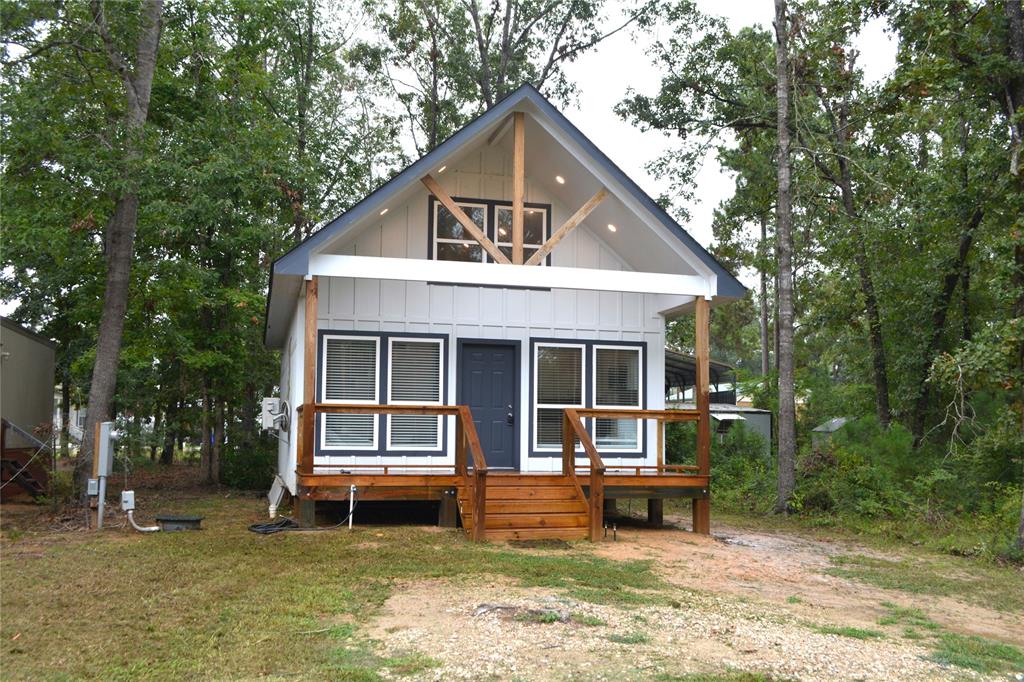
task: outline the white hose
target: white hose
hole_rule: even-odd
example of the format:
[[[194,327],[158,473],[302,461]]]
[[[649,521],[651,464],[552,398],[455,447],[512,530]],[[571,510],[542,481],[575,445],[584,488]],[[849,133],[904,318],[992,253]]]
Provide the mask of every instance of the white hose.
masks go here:
[[[129,521],[133,528],[139,532],[147,533],[160,531],[162,529],[158,526],[148,526],[144,527],[137,524],[133,517],[133,510],[129,510],[127,513],[127,517]]]

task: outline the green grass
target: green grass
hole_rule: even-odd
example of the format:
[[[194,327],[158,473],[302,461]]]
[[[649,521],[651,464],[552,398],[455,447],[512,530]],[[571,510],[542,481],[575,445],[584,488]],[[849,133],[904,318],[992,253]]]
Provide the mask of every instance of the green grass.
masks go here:
[[[888,610],[887,614],[878,620],[878,625],[895,625],[900,624],[932,631],[936,631],[941,629],[941,625],[930,619],[924,612],[919,609],[901,607],[891,602],[883,602],[882,606]]]
[[[928,640],[926,645],[933,649],[929,659],[941,664],[956,666],[986,673],[1024,671],[1024,651],[1010,645],[985,639],[977,636],[968,636],[949,632],[940,624],[935,622],[919,609],[901,607],[891,602],[882,602],[888,613],[878,621],[880,625],[904,625],[902,636],[906,639],[921,641]]]
[[[521,622],[526,622],[540,624],[552,624],[563,620],[557,613],[550,611],[537,611],[531,610],[516,614],[514,620]]]
[[[357,528],[354,532],[289,533],[263,537],[246,531],[247,524],[263,519],[264,502],[252,497],[203,495],[157,501],[153,492],[140,514],[145,522],[152,512],[204,514],[204,531],[142,535],[123,530],[55,535],[25,532],[12,541],[6,531],[0,547],[0,590],[4,617],[0,623],[0,653],[5,679],[213,679],[262,677],[376,679],[380,670],[413,675],[434,663],[416,655],[394,659],[378,657],[360,629],[401,583],[412,580],[449,579],[458,584],[510,582],[520,586],[550,588],[580,601],[621,605],[668,602],[668,587],[652,571],[651,561],[612,561],[594,556],[591,546],[581,543],[566,549],[525,551],[471,543],[458,531],[436,531],[410,527]]]
[[[880,639],[885,638],[885,633],[876,630],[842,626],[820,626],[814,625],[813,629],[822,634],[829,634],[853,638],[861,640]]]
[[[953,665],[984,673],[1013,672],[1024,671],[1024,651],[1010,645],[991,641],[975,636],[968,636],[945,632],[938,635],[938,640],[935,650],[929,658],[940,664]]]
[[[1024,611],[1024,582],[1016,569],[991,566],[975,562],[968,567],[962,564],[966,560],[949,557],[911,558],[892,560],[860,555],[840,555],[831,557],[832,566],[824,571],[829,575],[866,582],[881,588],[903,591],[908,593],[947,596],[983,605],[1001,611]]]
[[[571,615],[571,620],[576,623],[590,627],[595,627],[606,626],[607,622],[600,618],[587,614],[575,613]]]
[[[607,640],[618,644],[631,645],[647,644],[650,640],[649,636],[642,632],[635,631],[625,634],[621,634],[615,633],[608,635]]]
[[[799,604],[804,602],[799,596],[793,595],[786,598],[786,602],[790,604]]]

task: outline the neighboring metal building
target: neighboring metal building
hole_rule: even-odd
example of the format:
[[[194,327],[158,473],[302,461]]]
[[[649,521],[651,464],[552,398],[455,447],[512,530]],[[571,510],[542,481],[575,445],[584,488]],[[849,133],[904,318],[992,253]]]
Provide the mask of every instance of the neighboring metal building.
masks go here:
[[[48,425],[52,423],[54,406],[55,343],[29,330],[6,318],[0,317],[0,412],[3,418],[28,432],[43,424]],[[26,447],[31,444],[16,433],[8,432],[6,446],[11,447]]]
[[[710,361],[710,415],[714,423],[715,430],[721,438],[734,424],[738,423],[760,435],[763,439],[765,456],[770,458],[773,430],[772,413],[768,410],[735,404],[737,400],[734,368],[724,363]],[[695,409],[692,390],[696,383],[696,358],[670,349],[665,349],[665,376],[666,408],[671,409]]]
[[[764,442],[764,452],[766,457],[770,457],[771,453],[772,433],[772,413],[767,410],[745,406],[722,403],[710,403],[710,415],[714,423],[715,432],[721,437],[729,429],[738,423],[761,436]],[[695,409],[695,404],[689,403],[668,401],[666,405],[668,409]]]

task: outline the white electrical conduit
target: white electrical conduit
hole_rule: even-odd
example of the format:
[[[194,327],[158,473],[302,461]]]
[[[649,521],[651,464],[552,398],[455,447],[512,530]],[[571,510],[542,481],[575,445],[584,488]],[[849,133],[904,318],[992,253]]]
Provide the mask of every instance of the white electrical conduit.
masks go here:
[[[158,532],[162,529],[158,526],[139,526],[134,519],[133,514],[133,510],[129,510],[127,513],[127,518],[132,526],[136,531],[145,533]]]

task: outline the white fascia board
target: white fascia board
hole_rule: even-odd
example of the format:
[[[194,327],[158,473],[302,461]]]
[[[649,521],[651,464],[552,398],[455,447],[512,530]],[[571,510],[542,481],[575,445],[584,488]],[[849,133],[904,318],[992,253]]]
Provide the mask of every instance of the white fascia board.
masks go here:
[[[711,297],[715,294],[708,279],[700,276],[565,267],[443,261],[401,258],[316,254],[310,257],[309,274],[319,276],[432,282],[482,286],[592,290]]]
[[[642,206],[612,178],[601,169],[596,167],[589,155],[583,150],[579,149],[573,140],[562,134],[558,127],[550,124],[544,115],[536,115],[532,117],[579,162],[591,172],[604,187],[617,189],[611,193],[639,218],[650,229],[660,236],[667,246],[694,270],[707,276],[714,276],[710,268],[686,248],[657,221],[646,208]]]

